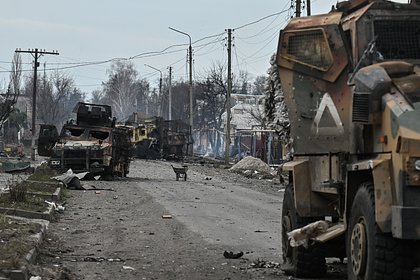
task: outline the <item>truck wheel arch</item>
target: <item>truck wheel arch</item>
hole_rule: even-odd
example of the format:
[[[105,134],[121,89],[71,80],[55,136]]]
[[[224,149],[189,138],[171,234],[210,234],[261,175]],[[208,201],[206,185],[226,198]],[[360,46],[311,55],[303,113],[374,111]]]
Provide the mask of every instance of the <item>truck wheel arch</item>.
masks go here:
[[[391,172],[390,166],[391,162],[390,155],[383,155],[376,159],[356,163],[351,165],[350,172],[348,172],[347,186],[346,190],[347,194],[346,209],[348,214],[349,212],[355,195],[360,185],[364,182],[372,182],[374,190],[375,206],[375,218],[378,226],[382,232],[391,232],[392,212],[393,195],[392,188],[392,181],[390,176]]]

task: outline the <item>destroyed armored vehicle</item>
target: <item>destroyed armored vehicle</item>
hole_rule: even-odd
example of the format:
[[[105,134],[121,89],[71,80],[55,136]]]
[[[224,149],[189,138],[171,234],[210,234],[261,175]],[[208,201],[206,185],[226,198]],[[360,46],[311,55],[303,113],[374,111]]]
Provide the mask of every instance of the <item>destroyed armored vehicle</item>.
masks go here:
[[[161,158],[179,160],[185,155],[189,145],[192,145],[192,140],[190,134],[189,125],[179,120],[165,120],[161,117],[156,117],[140,119],[136,117],[137,113],[134,113],[127,122],[130,125],[135,125],[139,131],[139,138],[134,144],[135,148],[133,154],[135,157],[153,159]]]
[[[130,133],[128,128],[120,127],[115,127],[115,121],[112,117],[111,107],[107,105],[103,105],[84,103],[78,103],[74,110],[76,114],[76,120],[68,122],[63,126],[60,135],[54,125],[41,125],[38,143],[38,154],[42,156],[50,156],[48,163],[51,167],[63,171],[71,169],[75,172],[89,172],[93,174],[101,174],[122,176],[126,176],[129,171],[130,155],[131,142],[130,144]]]
[[[347,258],[348,279],[411,279],[412,270],[418,263],[420,252],[418,247],[420,238],[420,0],[405,4],[382,0],[355,0],[340,2],[329,14],[296,18],[292,19],[280,33],[277,55],[277,63],[285,101],[288,108],[291,129],[293,160],[282,165],[281,170],[289,175],[289,184],[285,190],[282,213],[282,247],[285,271],[297,277],[322,277],[326,271],[325,257]],[[319,221],[325,221],[327,228],[318,228]]]

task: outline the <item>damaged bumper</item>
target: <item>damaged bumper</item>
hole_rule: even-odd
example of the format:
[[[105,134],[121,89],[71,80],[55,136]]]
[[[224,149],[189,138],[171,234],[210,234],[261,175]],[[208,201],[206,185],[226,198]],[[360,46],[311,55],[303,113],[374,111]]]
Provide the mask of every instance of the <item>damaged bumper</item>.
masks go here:
[[[72,148],[70,149],[66,148],[54,150],[54,155],[50,158],[49,163],[50,167],[57,169],[71,169],[75,172],[86,172],[99,173],[104,172],[110,163],[110,159],[104,154],[104,150],[100,149],[92,149],[89,147],[80,147],[76,149]]]

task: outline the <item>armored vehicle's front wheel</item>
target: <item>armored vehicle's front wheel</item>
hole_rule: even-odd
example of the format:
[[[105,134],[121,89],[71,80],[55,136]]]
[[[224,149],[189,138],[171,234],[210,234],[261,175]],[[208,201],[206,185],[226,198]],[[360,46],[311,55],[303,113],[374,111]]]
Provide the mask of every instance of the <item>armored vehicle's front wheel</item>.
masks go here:
[[[410,250],[404,250],[404,241],[393,238],[390,233],[382,233],[375,222],[375,209],[374,190],[371,183],[366,183],[361,185],[355,196],[350,213],[349,223],[347,235],[348,279],[353,280],[398,279],[411,279],[413,263],[409,255]]]
[[[287,274],[300,278],[318,278],[324,276],[326,272],[325,258],[322,246],[319,244],[310,245],[307,249],[303,246],[295,247],[291,247],[290,244],[287,233],[297,228],[304,226],[314,220],[312,219],[299,217],[294,206],[294,194],[293,187],[287,185],[284,195],[282,213],[282,242],[283,262],[282,269]]]

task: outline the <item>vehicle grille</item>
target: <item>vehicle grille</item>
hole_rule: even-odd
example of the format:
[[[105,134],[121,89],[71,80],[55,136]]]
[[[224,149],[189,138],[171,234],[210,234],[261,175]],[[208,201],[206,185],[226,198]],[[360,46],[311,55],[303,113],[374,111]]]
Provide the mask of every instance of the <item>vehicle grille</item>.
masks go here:
[[[368,123],[369,119],[369,114],[370,94],[368,93],[360,93],[355,92],[353,98],[353,106],[352,121],[355,122]]]

